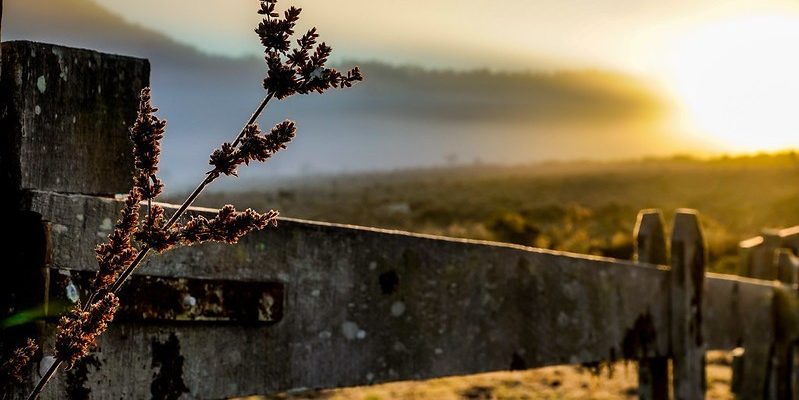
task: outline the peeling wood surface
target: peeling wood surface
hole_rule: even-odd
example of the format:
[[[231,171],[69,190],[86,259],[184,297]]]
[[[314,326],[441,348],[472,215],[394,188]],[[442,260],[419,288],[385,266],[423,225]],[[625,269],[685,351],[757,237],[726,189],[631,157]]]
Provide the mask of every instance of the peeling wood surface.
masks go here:
[[[2,42],[2,72],[0,82],[0,184],[5,193],[16,193],[18,189],[38,189],[62,192],[106,195],[126,192],[130,185],[130,172],[132,168],[131,144],[128,138],[128,128],[135,119],[138,93],[145,86],[149,85],[149,64],[147,60],[99,53],[92,51],[24,41]]]
[[[161,367],[153,367],[153,342],[166,343],[173,334],[181,348],[183,385],[188,389],[187,397],[215,398],[252,393],[266,393],[302,387],[337,387],[404,379],[415,379],[521,368],[669,354],[668,322],[669,274],[663,267],[498,244],[439,238],[379,230],[283,219],[278,226],[247,237],[238,246],[204,245],[152,257],[140,274],[154,276],[284,283],[286,292],[283,320],[267,327],[228,326],[162,325],[120,322],[104,338],[97,356],[100,368],[89,368],[87,386],[99,398],[151,396],[151,382]],[[50,267],[79,271],[94,270],[92,247],[103,237],[121,202],[89,196],[28,192],[25,204],[50,225]],[[709,274],[704,306],[708,349],[727,348],[752,337],[736,327],[747,310],[759,311],[766,319],[774,286],[768,282]],[[53,399],[65,390],[66,383],[61,381],[49,392]],[[141,383],[125,386],[126,393],[112,381]],[[774,332],[761,323],[759,332]]]

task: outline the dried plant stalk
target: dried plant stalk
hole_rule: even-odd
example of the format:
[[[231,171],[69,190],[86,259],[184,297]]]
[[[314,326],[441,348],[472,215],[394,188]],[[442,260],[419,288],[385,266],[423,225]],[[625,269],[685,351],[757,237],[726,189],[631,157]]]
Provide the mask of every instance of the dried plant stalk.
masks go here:
[[[31,361],[39,350],[38,344],[32,339],[27,339],[25,346],[20,347],[13,352],[8,360],[0,366],[0,389],[2,389],[4,394],[2,398],[5,399],[5,393],[8,392],[7,388],[14,383],[21,383],[24,378],[24,372]]]
[[[286,147],[296,134],[295,123],[287,120],[276,125],[266,134],[255,123],[271,99],[283,99],[295,94],[322,93],[331,88],[347,88],[364,78],[357,67],[343,73],[325,66],[332,51],[324,42],[317,44],[318,35],[314,27],[297,40],[297,46],[292,48],[291,39],[302,9],[291,7],[281,16],[275,11],[277,0],[261,0],[259,13],[265,17],[255,30],[264,46],[267,71],[263,84],[266,91],[265,97],[234,140],[226,143],[212,153],[209,163],[213,168],[167,221],[164,209],[151,203],[163,190],[164,185],[157,176],[161,142],[167,123],[155,115],[158,110],[152,105],[149,87],[142,90],[137,117],[131,129],[135,167],[132,187],[125,201],[114,230],[106,242],[96,247],[98,269],[92,293],[84,307],[78,306],[63,316],[59,322],[55,348],[55,360],[38,382],[28,398],[35,399],[60,366],[65,364],[69,367],[87,355],[113,318],[120,302],[117,294],[128,278],[152,250],[160,253],[179,246],[187,246],[210,241],[235,243],[248,233],[277,223],[278,211],[271,210],[262,214],[250,209],[240,212],[230,205],[223,207],[213,219],[195,215],[184,223],[178,223],[186,210],[207,186],[222,175],[235,175],[239,167],[253,161],[264,162]],[[10,374],[18,378],[38,348],[31,340],[26,347],[17,351],[14,358],[7,363]],[[139,217],[143,201],[147,206],[145,218]]]

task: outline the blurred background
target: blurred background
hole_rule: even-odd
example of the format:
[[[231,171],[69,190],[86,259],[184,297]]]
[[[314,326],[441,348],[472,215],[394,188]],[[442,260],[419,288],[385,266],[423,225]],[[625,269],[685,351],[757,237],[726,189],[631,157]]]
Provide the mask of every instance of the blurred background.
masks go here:
[[[261,122],[265,127],[288,117],[299,122],[299,138],[267,165],[241,169],[240,178],[222,181],[200,204],[217,206],[229,202],[261,208],[276,208],[291,216],[515,243],[624,258],[632,254],[631,232],[638,209],[650,207],[695,207],[704,213],[714,270],[734,269],[737,242],[763,228],[799,224],[798,160],[792,150],[799,146],[799,54],[794,49],[799,40],[799,2],[782,0],[676,1],[603,0],[599,1],[353,0],[329,1],[282,1],[278,7],[302,6],[300,33],[314,25],[334,50],[333,63],[343,67],[359,63],[368,79],[351,90],[303,96],[271,104]],[[203,177],[211,150],[235,135],[262,97],[263,51],[253,29],[259,21],[257,0],[135,1],[101,0],[5,0],[3,40],[30,39],[150,58],[155,101],[169,124],[162,157],[162,174],[174,201]]]

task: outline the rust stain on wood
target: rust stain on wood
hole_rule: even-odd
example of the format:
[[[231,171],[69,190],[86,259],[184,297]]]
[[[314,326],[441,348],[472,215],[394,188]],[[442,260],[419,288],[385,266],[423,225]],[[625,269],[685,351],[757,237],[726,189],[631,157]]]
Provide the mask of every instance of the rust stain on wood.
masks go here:
[[[277,282],[254,282],[179,278],[138,275],[132,277],[132,282],[123,289],[120,296],[123,300],[121,308],[117,315],[117,320],[160,320],[226,322],[265,324],[276,323],[282,319],[284,311],[284,284]],[[56,315],[60,311],[82,299],[86,299],[95,273],[88,271],[77,271],[51,268],[50,272],[49,305],[49,315]]]

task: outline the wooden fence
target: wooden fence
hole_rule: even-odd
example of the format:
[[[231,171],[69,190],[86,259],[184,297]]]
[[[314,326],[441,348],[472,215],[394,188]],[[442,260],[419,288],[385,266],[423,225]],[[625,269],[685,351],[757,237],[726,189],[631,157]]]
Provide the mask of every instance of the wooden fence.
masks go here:
[[[57,377],[42,397],[47,399],[186,398],[214,399],[303,388],[337,387],[555,365],[638,359],[642,399],[687,398],[703,398],[707,350],[738,350],[735,385],[741,398],[793,398],[793,347],[799,336],[799,303],[796,289],[798,230],[774,232],[742,243],[745,277],[705,273],[707,253],[698,214],[692,210],[678,210],[668,234],[660,211],[644,209],[637,218],[635,262],[494,243],[438,237],[284,218],[277,227],[254,234],[235,246],[208,244],[152,257],[121,296],[125,306],[91,358]],[[6,208],[13,210],[3,228],[13,236],[0,245],[5,256],[0,273],[0,309],[4,315],[42,315],[37,323],[5,324],[1,339],[4,350],[25,335],[36,335],[51,344],[57,311],[85,297],[86,283],[96,266],[92,248],[109,233],[121,204],[114,194],[127,191],[130,163],[126,127],[133,121],[138,89],[148,84],[147,61],[31,42],[9,42],[2,45],[0,183]],[[193,213],[210,213],[214,210],[195,208]]]

